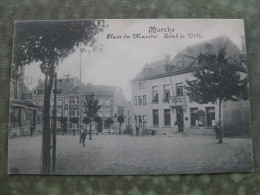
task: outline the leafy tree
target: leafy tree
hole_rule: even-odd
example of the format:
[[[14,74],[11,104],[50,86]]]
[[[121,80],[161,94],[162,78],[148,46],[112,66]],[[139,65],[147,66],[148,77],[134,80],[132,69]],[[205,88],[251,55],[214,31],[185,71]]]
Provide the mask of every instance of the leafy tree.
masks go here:
[[[103,31],[104,25],[104,20],[79,20],[77,21],[31,21],[27,22],[21,21],[16,22],[16,27],[13,54],[14,54],[13,63],[15,67],[27,65],[31,64],[35,62],[39,62],[41,71],[45,76],[44,105],[43,142],[42,173],[46,174],[50,173],[51,163],[51,147],[50,140],[51,142],[50,123],[50,100],[53,83],[57,67],[61,61],[75,51],[76,47],[79,47],[80,43],[96,50],[97,34]]]
[[[65,132],[67,131],[67,125],[66,124],[68,119],[65,117],[61,117],[59,120],[62,125],[63,130],[62,131],[62,136],[64,133]]]
[[[118,116],[118,119],[117,119],[119,123],[119,136],[121,133],[121,126],[124,121],[124,117],[122,116]]]
[[[79,121],[79,118],[78,117],[74,117],[70,119],[70,122],[75,124],[76,123],[80,122]]]
[[[109,124],[109,136],[110,134],[110,130],[111,126],[114,122],[112,118],[107,118],[105,121],[105,123]]]
[[[226,48],[224,47],[219,49],[218,53],[201,54],[198,58],[198,62],[203,68],[193,73],[195,80],[192,81],[186,80],[188,86],[184,87],[187,89],[187,94],[192,102],[194,101],[200,104],[214,103],[218,102],[219,106],[219,126],[220,130],[218,143],[222,143],[223,129],[221,123],[221,106],[222,102],[229,101],[235,101],[244,100],[248,99],[248,95],[247,78],[242,79],[239,73],[237,68],[238,62],[231,58],[226,56]]]
[[[84,117],[83,119],[83,123],[87,125],[88,124],[92,121],[91,120],[89,117]]]
[[[98,110],[101,108],[101,105],[98,105],[99,103],[98,99],[94,98],[94,94],[92,92],[91,95],[87,96],[86,97],[84,104],[85,109],[84,113],[91,119],[92,122],[93,121],[97,115]],[[91,122],[90,123],[90,129],[89,140],[93,139],[92,138]]]

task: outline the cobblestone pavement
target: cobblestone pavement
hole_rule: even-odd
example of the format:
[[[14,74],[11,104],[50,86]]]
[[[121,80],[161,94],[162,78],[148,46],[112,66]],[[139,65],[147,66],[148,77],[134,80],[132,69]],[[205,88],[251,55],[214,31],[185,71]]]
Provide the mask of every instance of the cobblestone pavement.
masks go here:
[[[79,142],[79,136],[65,136],[57,135],[57,163],[56,174],[67,175],[67,174],[78,175],[101,175],[124,174],[132,175],[139,174],[164,174],[203,173],[249,171],[252,166],[252,146],[251,139],[241,138],[223,138],[224,144],[217,144],[217,140],[213,137],[207,136],[184,136],[176,135],[171,137],[165,136],[156,136],[132,137],[125,135],[94,135],[90,142],[87,138],[85,148]],[[41,136],[35,136],[33,137],[18,137],[9,139],[9,173],[34,174],[40,174],[41,148]]]

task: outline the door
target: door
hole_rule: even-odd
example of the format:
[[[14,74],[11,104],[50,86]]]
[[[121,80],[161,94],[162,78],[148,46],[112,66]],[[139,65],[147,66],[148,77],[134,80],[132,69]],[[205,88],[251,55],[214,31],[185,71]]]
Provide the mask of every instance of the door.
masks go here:
[[[147,129],[146,128],[146,121],[143,121],[143,130]]]
[[[176,109],[176,117],[178,125],[178,132],[183,132],[184,130],[184,125],[183,114],[183,110],[181,109]]]

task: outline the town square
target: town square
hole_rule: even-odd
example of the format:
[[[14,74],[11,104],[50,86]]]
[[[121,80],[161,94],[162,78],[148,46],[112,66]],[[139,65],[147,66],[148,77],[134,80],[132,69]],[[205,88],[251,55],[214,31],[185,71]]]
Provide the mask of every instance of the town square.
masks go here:
[[[245,35],[242,20],[193,20],[161,20],[157,23],[152,20],[81,20],[77,21],[55,21],[17,22],[16,27],[12,73],[10,107],[9,150],[9,174],[96,175],[129,175],[192,174],[230,172],[249,172],[253,170],[253,160],[250,106],[248,84]],[[146,34],[145,38],[135,39],[137,34]],[[193,32],[186,28],[183,24],[193,26]],[[225,33],[222,32],[222,25],[228,26]],[[172,38],[167,38],[165,30]],[[205,29],[210,24],[211,30]]]

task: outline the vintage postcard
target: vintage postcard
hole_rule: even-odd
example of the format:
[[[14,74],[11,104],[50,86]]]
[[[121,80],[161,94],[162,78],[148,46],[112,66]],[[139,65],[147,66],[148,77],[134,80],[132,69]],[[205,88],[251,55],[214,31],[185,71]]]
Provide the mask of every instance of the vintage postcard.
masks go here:
[[[8,174],[92,175],[148,175],[171,174],[192,174],[238,172],[253,172],[253,150],[251,132],[248,72],[244,26],[243,20],[235,19],[138,19],[120,20],[107,19],[101,20],[51,21],[16,21],[15,25],[10,93],[10,119],[8,133]]]

